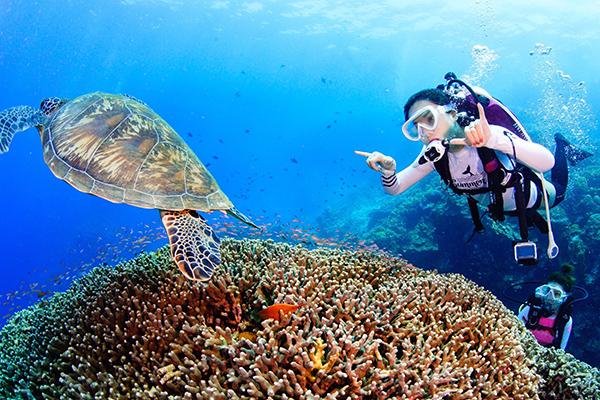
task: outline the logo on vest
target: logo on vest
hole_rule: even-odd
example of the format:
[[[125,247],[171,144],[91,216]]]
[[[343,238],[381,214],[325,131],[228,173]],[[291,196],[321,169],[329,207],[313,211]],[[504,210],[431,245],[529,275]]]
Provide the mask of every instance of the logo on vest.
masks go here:
[[[456,188],[464,190],[474,190],[483,189],[488,187],[488,183],[487,176],[484,172],[477,172],[473,173],[470,166],[466,166],[468,167],[462,172],[462,176],[454,178],[452,178],[453,183]]]
[[[471,171],[471,167],[472,166],[468,165],[465,171],[462,172],[463,175],[475,176],[474,175]]]
[[[466,152],[457,153],[457,155],[449,154],[448,162],[449,166],[452,185],[457,189],[468,192],[477,191],[488,188],[488,178],[481,160],[476,149],[470,147]]]

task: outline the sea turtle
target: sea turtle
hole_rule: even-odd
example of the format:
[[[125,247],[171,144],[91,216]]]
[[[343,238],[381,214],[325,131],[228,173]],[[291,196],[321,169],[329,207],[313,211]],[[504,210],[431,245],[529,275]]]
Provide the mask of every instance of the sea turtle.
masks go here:
[[[83,192],[92,194],[116,203],[124,203],[144,208],[158,209],[169,239],[171,254],[180,271],[189,279],[206,283],[210,278],[214,269],[220,262],[220,241],[205,220],[196,210],[206,212],[221,210],[256,228],[252,221],[235,209],[232,203],[220,189],[213,177],[196,155],[170,125],[144,103],[130,96],[95,92],[69,100],[54,97],[45,99],[38,110],[28,106],[13,107],[0,112],[0,153],[6,153],[15,133],[34,126],[38,129],[42,143],[44,160],[55,176]]]

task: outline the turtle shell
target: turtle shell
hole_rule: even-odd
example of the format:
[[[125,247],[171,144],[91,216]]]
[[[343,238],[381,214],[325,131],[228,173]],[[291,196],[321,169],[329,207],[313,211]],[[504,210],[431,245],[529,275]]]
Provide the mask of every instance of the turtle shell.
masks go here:
[[[41,134],[45,162],[57,177],[64,180],[82,192],[90,193],[116,203],[124,203],[140,207],[173,210],[191,209],[204,211],[232,209],[233,204],[220,189],[214,178],[190,148],[171,126],[146,105],[128,96],[96,92],[78,97],[66,103],[51,117]]]

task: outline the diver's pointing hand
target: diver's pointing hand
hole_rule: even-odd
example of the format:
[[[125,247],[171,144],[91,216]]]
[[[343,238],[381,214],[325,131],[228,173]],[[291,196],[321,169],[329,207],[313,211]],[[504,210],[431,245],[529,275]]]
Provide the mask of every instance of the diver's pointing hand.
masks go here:
[[[395,160],[391,157],[378,152],[372,152],[372,153],[361,151],[355,150],[355,154],[362,156],[367,157],[366,162],[369,167],[374,170],[380,172],[387,174],[391,174],[395,172],[396,168],[396,164]]]
[[[477,106],[479,114],[479,119],[475,120],[464,129],[466,137],[466,141],[468,145],[475,147],[483,147],[487,142],[491,134],[490,126],[487,120],[483,106],[479,103],[477,103]]]
[[[353,151],[358,155],[367,157],[371,156],[371,153],[370,152],[366,152],[357,150]]]

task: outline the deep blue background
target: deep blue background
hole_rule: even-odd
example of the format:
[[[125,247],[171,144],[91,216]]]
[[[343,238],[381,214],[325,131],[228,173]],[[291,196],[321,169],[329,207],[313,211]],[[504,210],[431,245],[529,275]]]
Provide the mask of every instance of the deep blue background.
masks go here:
[[[128,93],[145,101],[174,127],[205,162],[225,192],[242,211],[261,222],[287,226],[292,221],[306,231],[327,206],[348,206],[348,196],[382,197],[378,179],[352,150],[378,150],[395,155],[400,165],[411,161],[419,147],[402,138],[399,127],[404,101],[414,91],[439,84],[446,72],[452,70],[489,90],[512,108],[533,131],[534,139],[547,144],[557,122],[570,139],[593,148],[598,137],[596,122],[599,104],[598,49],[600,8],[593,2],[578,2],[576,8],[560,2],[503,2],[502,6],[489,0],[462,2],[397,2],[273,1],[35,1],[0,0],[0,109],[23,104],[36,106],[47,96],[73,97],[93,91]],[[65,286],[72,277],[101,262],[110,263],[165,243],[156,211],[115,204],[79,192],[54,177],[43,161],[37,131],[29,130],[16,136],[9,153],[0,156],[0,323],[9,314],[48,292]],[[474,45],[485,45],[497,58],[488,62],[471,54]],[[537,42],[553,49],[547,55],[535,50]],[[215,226],[235,221],[219,218]],[[243,229],[235,222],[230,232]]]

